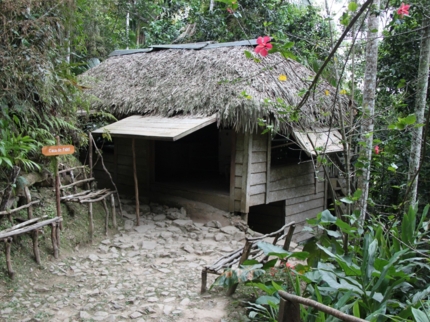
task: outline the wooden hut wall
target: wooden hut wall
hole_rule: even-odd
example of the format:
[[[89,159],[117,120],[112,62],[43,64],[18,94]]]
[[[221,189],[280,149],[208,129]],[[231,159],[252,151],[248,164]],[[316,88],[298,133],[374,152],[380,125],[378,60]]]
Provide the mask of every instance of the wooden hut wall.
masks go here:
[[[234,211],[245,213],[249,213],[249,207],[262,204],[265,204],[266,192],[268,160],[268,135],[253,134],[245,134],[241,133],[236,135],[236,146],[235,167],[234,172],[235,176],[234,187]]]
[[[131,139],[123,138],[114,138],[114,153],[103,153],[103,160],[106,167],[109,171],[120,193],[133,194],[134,190],[133,165]],[[139,195],[148,195],[149,179],[150,145],[152,141],[136,139],[135,143],[137,176],[139,184]],[[110,180],[99,161],[94,169],[94,175],[98,182],[99,187],[112,187]]]
[[[297,226],[294,234],[300,234],[302,228],[306,222],[306,219],[313,218],[325,208],[325,182],[315,178],[315,170],[311,161],[299,164],[292,164],[281,166],[271,168],[270,179],[270,185],[268,197],[270,202],[285,200],[285,210],[286,222],[295,221]],[[303,239],[296,235],[295,239]]]

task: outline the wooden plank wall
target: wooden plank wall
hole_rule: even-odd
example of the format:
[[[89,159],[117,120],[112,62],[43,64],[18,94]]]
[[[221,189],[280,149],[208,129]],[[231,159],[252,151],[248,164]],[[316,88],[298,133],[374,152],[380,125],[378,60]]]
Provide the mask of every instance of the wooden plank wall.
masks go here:
[[[119,138],[115,138],[114,144],[115,150],[114,154],[110,153],[106,153],[103,155],[105,164],[108,170],[109,170],[120,193],[129,194],[134,194],[133,166],[132,161],[132,156],[131,139]],[[148,195],[149,180],[150,146],[150,141],[136,139],[135,148],[136,146],[136,161],[139,186],[139,195]],[[94,169],[94,174],[98,182],[99,187],[112,187],[110,181],[110,180],[99,162]]]
[[[295,240],[301,240],[308,237],[304,235],[301,231],[308,218],[313,218],[324,209],[325,201],[325,183],[321,181],[316,181],[314,168],[311,162],[299,164],[292,164],[271,168],[271,177],[269,197],[270,202],[285,200],[285,218],[286,222],[295,221],[297,225],[295,232]]]
[[[250,178],[249,193],[250,197],[249,206],[261,205],[266,203],[266,195],[267,173],[268,163],[267,165],[268,145],[268,140],[267,135],[253,135],[252,142],[252,149],[250,169]]]
[[[262,204],[265,204],[267,175],[267,160],[268,142],[267,135],[255,135],[237,134],[236,146],[235,169],[234,199],[235,201],[234,211],[245,213],[249,213],[249,207]]]

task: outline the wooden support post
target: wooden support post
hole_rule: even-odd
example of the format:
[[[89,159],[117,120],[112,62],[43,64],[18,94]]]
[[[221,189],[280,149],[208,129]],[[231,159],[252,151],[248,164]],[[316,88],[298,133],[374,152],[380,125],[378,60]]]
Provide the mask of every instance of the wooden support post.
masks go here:
[[[5,248],[6,262],[8,272],[10,279],[13,279],[14,277],[14,272],[12,267],[11,256],[11,246],[12,238],[9,237],[9,238],[4,239],[5,244]]]
[[[289,228],[289,230],[287,236],[286,236],[283,248],[284,250],[288,251],[290,246],[296,225],[294,224],[292,224]]]
[[[117,227],[116,214],[115,201],[114,194],[111,194],[111,201],[112,213],[112,217],[113,227],[116,229],[118,226]]]
[[[201,294],[205,293],[207,289],[206,290],[207,280],[207,269],[206,267],[202,269],[201,278],[202,282],[201,280]]]
[[[278,317],[278,322],[301,322],[300,315],[300,305],[297,303],[291,302],[281,298],[280,301]]]
[[[59,254],[58,249],[57,236],[56,232],[57,228],[57,224],[55,222],[51,224],[51,240],[53,248],[54,256],[55,259],[57,259]]]
[[[140,210],[138,209],[140,208],[139,201],[139,192],[138,185],[137,170],[136,161],[135,144],[135,140],[133,137],[132,142],[132,148],[133,168],[133,173],[135,188],[136,209],[136,225],[139,226],[140,224],[140,219],[139,214]]]
[[[89,140],[88,145],[89,143],[89,167],[90,173],[89,175],[91,179],[93,176],[93,140],[91,132],[88,133]]]
[[[94,230],[93,215],[93,204],[94,203],[90,202],[88,204],[88,211],[89,219],[88,217],[89,223],[89,233],[90,243],[94,242],[93,241]]]
[[[246,241],[242,255],[238,264],[238,268],[239,267],[247,260],[251,250],[253,243],[247,240]],[[238,284],[234,284],[229,288],[227,292],[227,296],[232,296],[237,288]]]
[[[56,200],[56,204],[57,216],[59,217],[63,216],[61,214],[60,193],[60,188],[61,182],[60,184],[59,169],[59,160],[57,155],[56,158],[56,171],[55,180]],[[60,145],[60,140],[59,136],[56,137],[57,143],[57,145]],[[62,229],[62,223],[60,221],[59,225],[59,228]]]
[[[41,264],[40,257],[39,247],[38,243],[39,229],[34,229],[32,233],[33,245],[33,250],[36,263],[39,265]]]
[[[25,198],[26,196],[26,202],[27,204],[31,204],[31,197],[30,191],[28,187],[26,185],[24,188]],[[28,218],[26,219],[32,219],[33,215],[33,210],[31,205],[27,208],[27,212]]]
[[[108,235],[108,231],[109,227],[108,228],[109,222],[109,211],[107,205],[106,198],[104,198],[103,201],[103,206],[105,210],[106,215],[105,218],[105,233],[106,237]]]

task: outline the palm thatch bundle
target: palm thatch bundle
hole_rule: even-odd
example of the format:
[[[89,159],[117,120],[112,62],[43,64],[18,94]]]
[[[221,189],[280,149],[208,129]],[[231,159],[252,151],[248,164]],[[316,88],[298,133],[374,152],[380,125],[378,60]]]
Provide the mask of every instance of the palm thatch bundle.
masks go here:
[[[89,87],[86,94],[97,97],[91,104],[91,108],[106,111],[120,118],[131,115],[188,116],[204,116],[217,115],[218,126],[231,127],[238,131],[252,132],[258,129],[259,120],[263,120],[280,132],[285,132],[290,127],[303,127],[310,129],[338,125],[341,114],[347,123],[347,110],[348,100],[344,94],[335,98],[335,89],[322,79],[305,104],[295,113],[297,104],[301,101],[301,95],[310,85],[316,74],[295,61],[283,58],[280,54],[269,54],[266,58],[258,57],[260,61],[252,58],[246,58],[244,50],[253,51],[253,47],[234,46],[197,50],[171,49],[111,57],[99,65],[89,70],[81,76],[82,85]],[[286,80],[279,80],[280,75],[286,75]]]

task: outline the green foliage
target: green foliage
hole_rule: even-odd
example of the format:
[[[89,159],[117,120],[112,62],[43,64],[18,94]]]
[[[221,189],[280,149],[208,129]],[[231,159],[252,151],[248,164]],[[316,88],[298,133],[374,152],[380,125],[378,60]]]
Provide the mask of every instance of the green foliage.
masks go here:
[[[310,252],[308,263],[314,268],[301,276],[307,284],[307,291],[318,300],[326,304],[335,303],[342,299],[343,305],[337,309],[345,313],[354,315],[372,321],[388,321],[394,316],[399,316],[403,319],[415,317],[426,311],[420,300],[428,297],[428,276],[430,269],[428,264],[429,250],[423,247],[423,242],[428,236],[428,226],[426,222],[429,206],[421,213],[419,222],[417,210],[410,208],[403,218],[400,227],[397,222],[384,231],[383,225],[377,221],[372,221],[367,225],[366,230],[354,228],[357,221],[355,215],[349,217],[349,224],[329,215],[327,211],[319,215],[317,220],[311,221],[312,226],[323,231],[322,236],[307,244],[304,249]],[[342,239],[337,238],[344,235],[348,236],[349,242],[345,250]],[[337,236],[332,233],[335,229],[341,233]],[[413,315],[411,308],[420,312]]]

